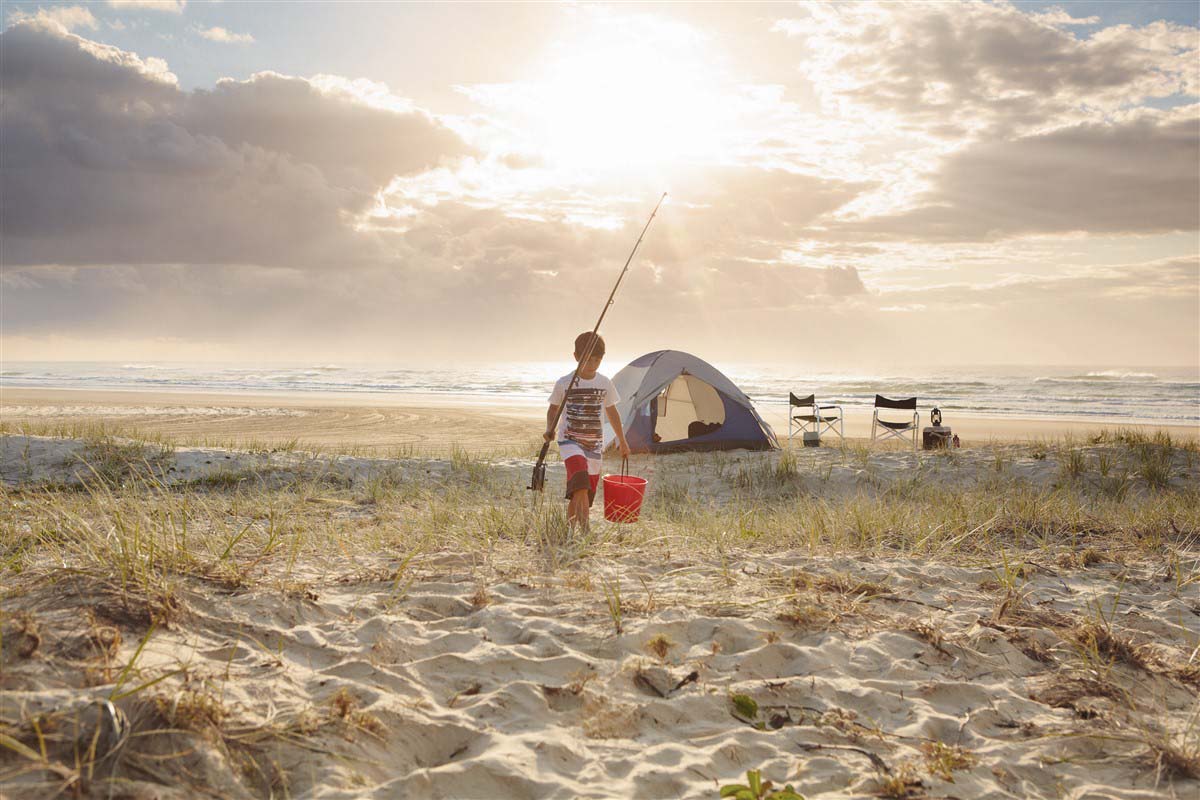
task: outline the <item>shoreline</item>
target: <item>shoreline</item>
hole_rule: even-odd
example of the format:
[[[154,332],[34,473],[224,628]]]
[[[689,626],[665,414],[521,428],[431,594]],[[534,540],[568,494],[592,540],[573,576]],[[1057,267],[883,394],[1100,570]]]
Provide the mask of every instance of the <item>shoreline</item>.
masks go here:
[[[316,445],[344,444],[377,449],[400,446],[463,447],[471,450],[508,449],[539,439],[544,410],[543,401],[429,393],[398,393],[328,394],[204,392],[200,391],[4,388],[0,392],[0,421],[9,426],[30,427],[98,422],[171,437],[266,441],[298,441]],[[944,408],[946,422],[962,439],[964,446],[1086,435],[1126,428],[1148,433],[1162,431],[1174,438],[1200,439],[1200,425],[1140,422],[1103,419],[991,417],[959,414]],[[845,429],[847,440],[870,440],[871,411],[854,407],[847,414]],[[787,411],[764,403],[756,408],[784,445],[787,438]],[[922,409],[922,427],[928,424],[928,409]]]

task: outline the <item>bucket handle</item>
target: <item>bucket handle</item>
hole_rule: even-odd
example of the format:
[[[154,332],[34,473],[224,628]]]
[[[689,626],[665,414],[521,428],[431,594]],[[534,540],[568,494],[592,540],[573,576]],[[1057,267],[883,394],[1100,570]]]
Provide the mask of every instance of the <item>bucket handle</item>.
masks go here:
[[[628,477],[628,457],[624,456],[622,458],[622,464],[621,473],[623,478]]]

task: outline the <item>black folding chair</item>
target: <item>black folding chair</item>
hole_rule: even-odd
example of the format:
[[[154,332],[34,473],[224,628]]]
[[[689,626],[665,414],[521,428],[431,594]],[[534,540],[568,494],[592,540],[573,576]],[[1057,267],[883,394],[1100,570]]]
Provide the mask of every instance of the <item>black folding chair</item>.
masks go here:
[[[835,433],[844,441],[843,426],[843,413],[840,405],[818,405],[815,400],[815,393],[801,399],[789,391],[789,441],[797,434],[815,431],[819,436],[827,430]],[[811,413],[796,413],[796,409],[804,409]],[[823,414],[827,410],[835,410],[837,414]]]
[[[890,399],[877,394],[875,400],[871,440],[874,444],[877,438],[881,441],[889,437],[893,437],[905,440],[907,432],[911,432],[914,451],[917,447],[917,433],[919,425],[919,415],[917,411],[917,397],[898,400]],[[890,410],[912,411],[912,418],[901,421],[892,421],[880,419],[879,415],[881,409]]]

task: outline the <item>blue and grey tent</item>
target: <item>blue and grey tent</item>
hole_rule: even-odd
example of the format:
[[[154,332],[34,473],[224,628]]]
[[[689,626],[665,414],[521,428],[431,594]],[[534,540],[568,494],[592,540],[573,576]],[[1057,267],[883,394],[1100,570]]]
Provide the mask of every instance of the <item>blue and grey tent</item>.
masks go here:
[[[631,450],[636,453],[661,453],[739,449],[765,450],[778,449],[779,445],[771,428],[757,413],[750,399],[728,378],[713,366],[695,356],[680,351],[662,350],[644,354],[619,371],[612,379],[621,398],[618,407]],[[615,441],[615,434],[605,419],[605,446]]]

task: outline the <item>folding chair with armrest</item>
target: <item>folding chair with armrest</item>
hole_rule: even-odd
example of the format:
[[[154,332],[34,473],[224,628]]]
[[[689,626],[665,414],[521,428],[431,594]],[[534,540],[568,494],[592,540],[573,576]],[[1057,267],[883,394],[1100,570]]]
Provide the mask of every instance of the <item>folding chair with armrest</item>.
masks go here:
[[[789,432],[788,437],[790,441],[796,433],[815,431],[819,436],[829,430],[844,440],[843,427],[843,413],[840,405],[818,405],[815,400],[815,393],[803,398],[798,397],[789,391]],[[796,408],[808,409],[812,413],[793,413]],[[823,414],[827,410],[837,410],[835,415]]]
[[[914,397],[898,400],[890,399],[877,394],[875,399],[871,440],[873,444],[877,439],[877,432],[879,440],[893,437],[905,440],[907,432],[911,432],[914,451],[917,447],[917,433],[919,425],[919,414],[916,410],[918,398]],[[912,411],[912,418],[901,421],[892,421],[880,419],[879,415],[881,409],[890,410]]]

